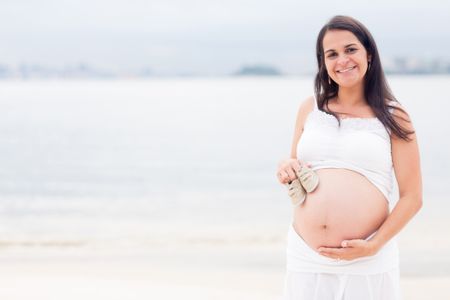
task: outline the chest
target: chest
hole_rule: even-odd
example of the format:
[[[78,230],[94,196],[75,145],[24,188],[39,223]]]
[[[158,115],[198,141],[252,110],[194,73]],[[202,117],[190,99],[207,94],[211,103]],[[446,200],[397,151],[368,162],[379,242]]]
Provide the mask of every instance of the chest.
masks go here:
[[[337,120],[332,116],[320,111],[314,111],[309,115],[305,124],[303,132],[297,148],[299,158],[307,160],[341,160],[360,164],[387,163],[391,162],[391,150],[390,137],[383,125],[379,120],[374,118],[366,119],[342,119],[339,127]]]

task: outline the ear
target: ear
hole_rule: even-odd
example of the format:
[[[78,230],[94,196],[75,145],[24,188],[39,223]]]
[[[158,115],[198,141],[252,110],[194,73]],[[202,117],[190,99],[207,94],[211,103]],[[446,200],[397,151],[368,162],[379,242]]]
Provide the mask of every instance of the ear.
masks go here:
[[[369,54],[367,57],[368,62],[371,62],[372,58],[372,55]]]

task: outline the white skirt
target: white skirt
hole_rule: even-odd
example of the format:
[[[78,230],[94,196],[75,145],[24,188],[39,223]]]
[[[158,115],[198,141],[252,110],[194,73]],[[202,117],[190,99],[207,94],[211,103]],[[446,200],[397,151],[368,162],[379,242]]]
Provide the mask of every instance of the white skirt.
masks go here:
[[[376,255],[350,261],[338,261],[321,255],[308,246],[302,238],[295,232],[294,227],[290,226],[287,243],[287,271],[284,290],[283,300],[401,300],[399,281],[398,252],[396,242],[390,240]]]
[[[339,274],[315,273],[287,272],[283,300],[397,300],[401,299],[399,285],[399,275],[398,268],[384,273],[368,275],[347,275]]]

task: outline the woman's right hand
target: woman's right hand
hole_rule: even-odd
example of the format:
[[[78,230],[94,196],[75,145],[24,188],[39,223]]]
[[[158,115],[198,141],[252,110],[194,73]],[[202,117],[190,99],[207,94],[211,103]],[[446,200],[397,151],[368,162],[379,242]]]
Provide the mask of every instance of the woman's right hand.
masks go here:
[[[277,177],[280,183],[283,184],[289,183],[293,180],[297,178],[296,172],[300,170],[302,165],[305,165],[310,167],[310,165],[305,162],[292,158],[288,158],[290,159],[285,159],[280,162],[278,168],[277,173]]]

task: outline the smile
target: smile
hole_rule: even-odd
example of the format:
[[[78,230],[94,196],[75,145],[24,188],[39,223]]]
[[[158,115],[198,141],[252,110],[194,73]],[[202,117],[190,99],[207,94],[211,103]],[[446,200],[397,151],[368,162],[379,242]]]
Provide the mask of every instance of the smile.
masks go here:
[[[335,72],[340,73],[344,73],[354,69],[355,67],[356,69],[356,65],[352,67],[350,67],[342,70],[338,70]]]

